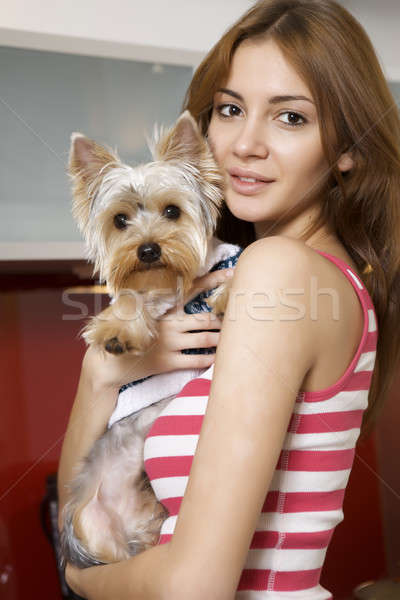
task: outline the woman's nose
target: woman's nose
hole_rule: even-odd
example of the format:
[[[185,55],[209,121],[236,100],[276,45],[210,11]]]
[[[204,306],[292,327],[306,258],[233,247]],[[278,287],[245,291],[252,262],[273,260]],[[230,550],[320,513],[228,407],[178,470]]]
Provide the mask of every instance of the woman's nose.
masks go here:
[[[238,157],[242,158],[254,156],[261,158],[266,158],[269,153],[265,132],[262,126],[256,121],[251,122],[246,120],[242,125],[233,144],[233,151]]]

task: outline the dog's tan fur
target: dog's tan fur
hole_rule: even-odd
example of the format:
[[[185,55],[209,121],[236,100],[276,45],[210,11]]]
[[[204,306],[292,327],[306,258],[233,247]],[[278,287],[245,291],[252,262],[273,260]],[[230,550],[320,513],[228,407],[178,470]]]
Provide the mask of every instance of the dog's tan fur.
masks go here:
[[[184,113],[173,128],[162,132],[155,143],[154,154],[156,159],[153,163],[133,168],[123,164],[116,153],[77,133],[73,134],[69,162],[69,172],[73,182],[73,213],[88,244],[89,254],[101,279],[106,281],[115,302],[101,314],[91,319],[83,334],[87,343],[98,345],[113,353],[130,352],[140,355],[147,350],[155,337],[154,309],[163,297],[172,306],[177,302],[177,289],[183,298],[190,289],[199,268],[205,258],[208,242],[214,232],[222,200],[223,179],[206,141],[189,113]],[[155,241],[161,249],[161,258],[152,264],[141,262],[138,251],[141,245]],[[144,308],[134,319],[122,319],[116,315],[124,313],[129,302],[126,297],[129,291]],[[128,224],[124,230],[116,228],[112,218],[119,213],[126,215]],[[177,220],[166,218],[163,212],[171,204],[182,212]]]

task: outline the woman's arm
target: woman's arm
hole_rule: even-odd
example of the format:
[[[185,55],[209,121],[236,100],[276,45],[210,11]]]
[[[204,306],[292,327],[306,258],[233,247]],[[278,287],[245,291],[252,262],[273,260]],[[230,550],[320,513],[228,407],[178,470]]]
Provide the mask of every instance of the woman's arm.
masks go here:
[[[157,545],[127,560],[115,563],[83,569],[79,569],[68,564],[65,573],[65,577],[68,584],[76,593],[89,600],[174,600],[173,596],[169,595],[171,573],[169,569],[169,543],[161,545]]]
[[[59,529],[62,527],[61,515],[68,496],[67,484],[73,479],[74,471],[80,460],[87,455],[95,440],[99,438],[105,430],[106,425],[115,405],[119,391],[112,388],[98,388],[90,377],[82,367],[77,393],[69,419],[68,426],[64,438],[59,464],[57,481],[58,489]]]
[[[251,542],[281,451],[298,392],[316,357],[316,323],[310,317],[310,254],[301,242],[278,235],[255,242],[242,254],[238,262],[220,336],[208,404],[184,496],[169,549],[170,572],[173,576],[168,596],[176,600],[202,600],[206,598],[229,600],[234,598]],[[295,304],[290,294],[299,292]]]
[[[258,518],[278,460],[298,390],[315,360],[315,326],[309,317],[309,267],[308,256],[302,243],[285,237],[276,236],[255,242],[242,254],[236,268],[229,301],[218,345],[210,396],[188,482],[172,539],[169,543],[154,547],[131,559],[110,565],[69,572],[78,592],[92,600],[139,600],[143,599],[203,600],[207,598],[230,600],[234,597]],[[292,292],[304,289],[302,313],[297,315],[283,294]]]

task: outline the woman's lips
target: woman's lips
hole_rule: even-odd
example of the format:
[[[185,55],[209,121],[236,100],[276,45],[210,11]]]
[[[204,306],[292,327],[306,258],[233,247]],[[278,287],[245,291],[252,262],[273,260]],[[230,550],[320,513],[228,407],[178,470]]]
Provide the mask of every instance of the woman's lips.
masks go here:
[[[265,181],[259,180],[251,181],[247,181],[247,179],[255,179],[248,177],[240,177],[236,175],[230,173],[230,180],[231,186],[233,190],[241,194],[246,195],[252,195],[264,189],[268,186],[270,186],[273,181]]]

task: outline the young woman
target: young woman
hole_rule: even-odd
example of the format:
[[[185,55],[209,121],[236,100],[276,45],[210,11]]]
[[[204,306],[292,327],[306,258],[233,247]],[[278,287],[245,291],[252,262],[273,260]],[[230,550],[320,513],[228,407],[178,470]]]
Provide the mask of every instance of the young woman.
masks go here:
[[[121,384],[147,374],[190,366],[211,368],[187,386],[153,425],[145,444],[145,464],[157,497],[169,508],[170,516],[164,523],[158,545],[127,561],[80,571],[67,565],[66,579],[79,594],[94,600],[172,599],[177,600],[285,599],[318,600],[333,598],[318,582],[324,559],[335,525],[343,519],[342,502],[361,425],[366,430],[388,391],[399,356],[399,331],[400,261],[400,126],[398,113],[368,37],[353,16],[332,0],[265,0],[256,4],[223,36],[196,71],[184,104],[198,120],[226,177],[226,203],[217,235],[246,247],[235,269],[230,297],[220,334],[186,333],[191,330],[217,327],[209,316],[190,315],[160,320],[160,341],[143,362],[100,355],[89,349],[84,358],[80,382],[62,452],[59,475],[60,505],[65,501],[64,485],[71,477],[73,467],[105,428]],[[216,356],[182,355],[180,349],[218,345]],[[216,271],[195,284],[211,290],[227,275]],[[89,406],[96,401],[96,423]]]

